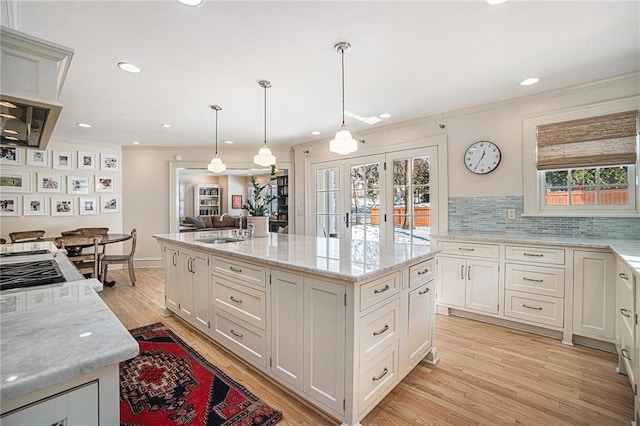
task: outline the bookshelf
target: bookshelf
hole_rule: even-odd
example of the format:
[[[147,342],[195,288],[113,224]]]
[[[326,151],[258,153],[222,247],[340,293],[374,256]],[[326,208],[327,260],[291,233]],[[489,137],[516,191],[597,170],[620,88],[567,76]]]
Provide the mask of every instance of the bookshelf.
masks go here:
[[[193,186],[194,194],[194,216],[219,215],[220,211],[221,189],[218,184],[197,184]]]

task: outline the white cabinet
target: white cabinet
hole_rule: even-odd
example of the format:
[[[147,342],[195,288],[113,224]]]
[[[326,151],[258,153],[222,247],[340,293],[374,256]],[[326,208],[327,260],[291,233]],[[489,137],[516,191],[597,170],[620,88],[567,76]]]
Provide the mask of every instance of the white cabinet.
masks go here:
[[[194,196],[194,216],[199,216],[220,215],[221,188],[216,184],[198,184],[193,186]]]
[[[622,374],[626,374],[629,378],[632,388],[635,392],[637,380],[637,362],[636,335],[636,285],[632,269],[618,260],[616,270],[617,274],[616,279],[616,319],[615,330],[616,338],[615,342],[618,355],[618,371]]]
[[[407,351],[407,366],[409,370],[422,359],[433,345],[433,323],[435,304],[435,300],[434,281],[432,280],[427,283],[410,291],[408,295]]]
[[[616,302],[615,269],[616,265],[614,255],[609,252],[574,250],[574,294],[573,317],[573,333],[579,335],[606,341],[613,342],[615,337],[615,308]]]
[[[165,315],[171,315],[166,309],[174,312],[178,311],[178,303],[179,282],[181,275],[178,255],[179,255],[177,247],[169,245],[164,245],[162,248],[164,273],[165,277]]]
[[[498,314],[499,278],[499,265],[497,261],[493,261],[471,258],[467,259],[440,255],[438,259],[438,288],[437,293],[438,303],[452,306],[465,308],[494,314]]]

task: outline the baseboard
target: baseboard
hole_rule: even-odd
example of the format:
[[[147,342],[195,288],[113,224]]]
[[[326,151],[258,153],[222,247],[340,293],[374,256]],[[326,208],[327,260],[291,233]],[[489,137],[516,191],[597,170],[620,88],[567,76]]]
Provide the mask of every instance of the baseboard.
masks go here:
[[[163,267],[162,260],[161,258],[138,258],[134,257],[134,263],[135,267],[140,268],[161,268]],[[110,269],[112,269],[111,266],[110,265]],[[113,268],[113,269],[117,269],[118,268]]]

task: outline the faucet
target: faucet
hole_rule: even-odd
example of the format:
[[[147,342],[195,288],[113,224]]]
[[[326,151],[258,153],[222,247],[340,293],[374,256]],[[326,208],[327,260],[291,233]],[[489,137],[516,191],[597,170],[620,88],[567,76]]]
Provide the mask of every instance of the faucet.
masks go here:
[[[224,217],[230,215],[226,212],[225,212],[219,217],[219,221],[222,221]]]

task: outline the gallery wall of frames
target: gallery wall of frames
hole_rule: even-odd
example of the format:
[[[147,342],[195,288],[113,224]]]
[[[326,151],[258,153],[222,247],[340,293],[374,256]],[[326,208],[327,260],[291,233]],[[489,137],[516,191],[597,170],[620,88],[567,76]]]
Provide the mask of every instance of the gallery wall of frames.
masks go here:
[[[0,216],[76,216],[121,213],[121,196],[119,190],[121,184],[118,180],[120,176],[121,159],[119,154],[78,150],[38,150],[2,145],[0,149]]]

